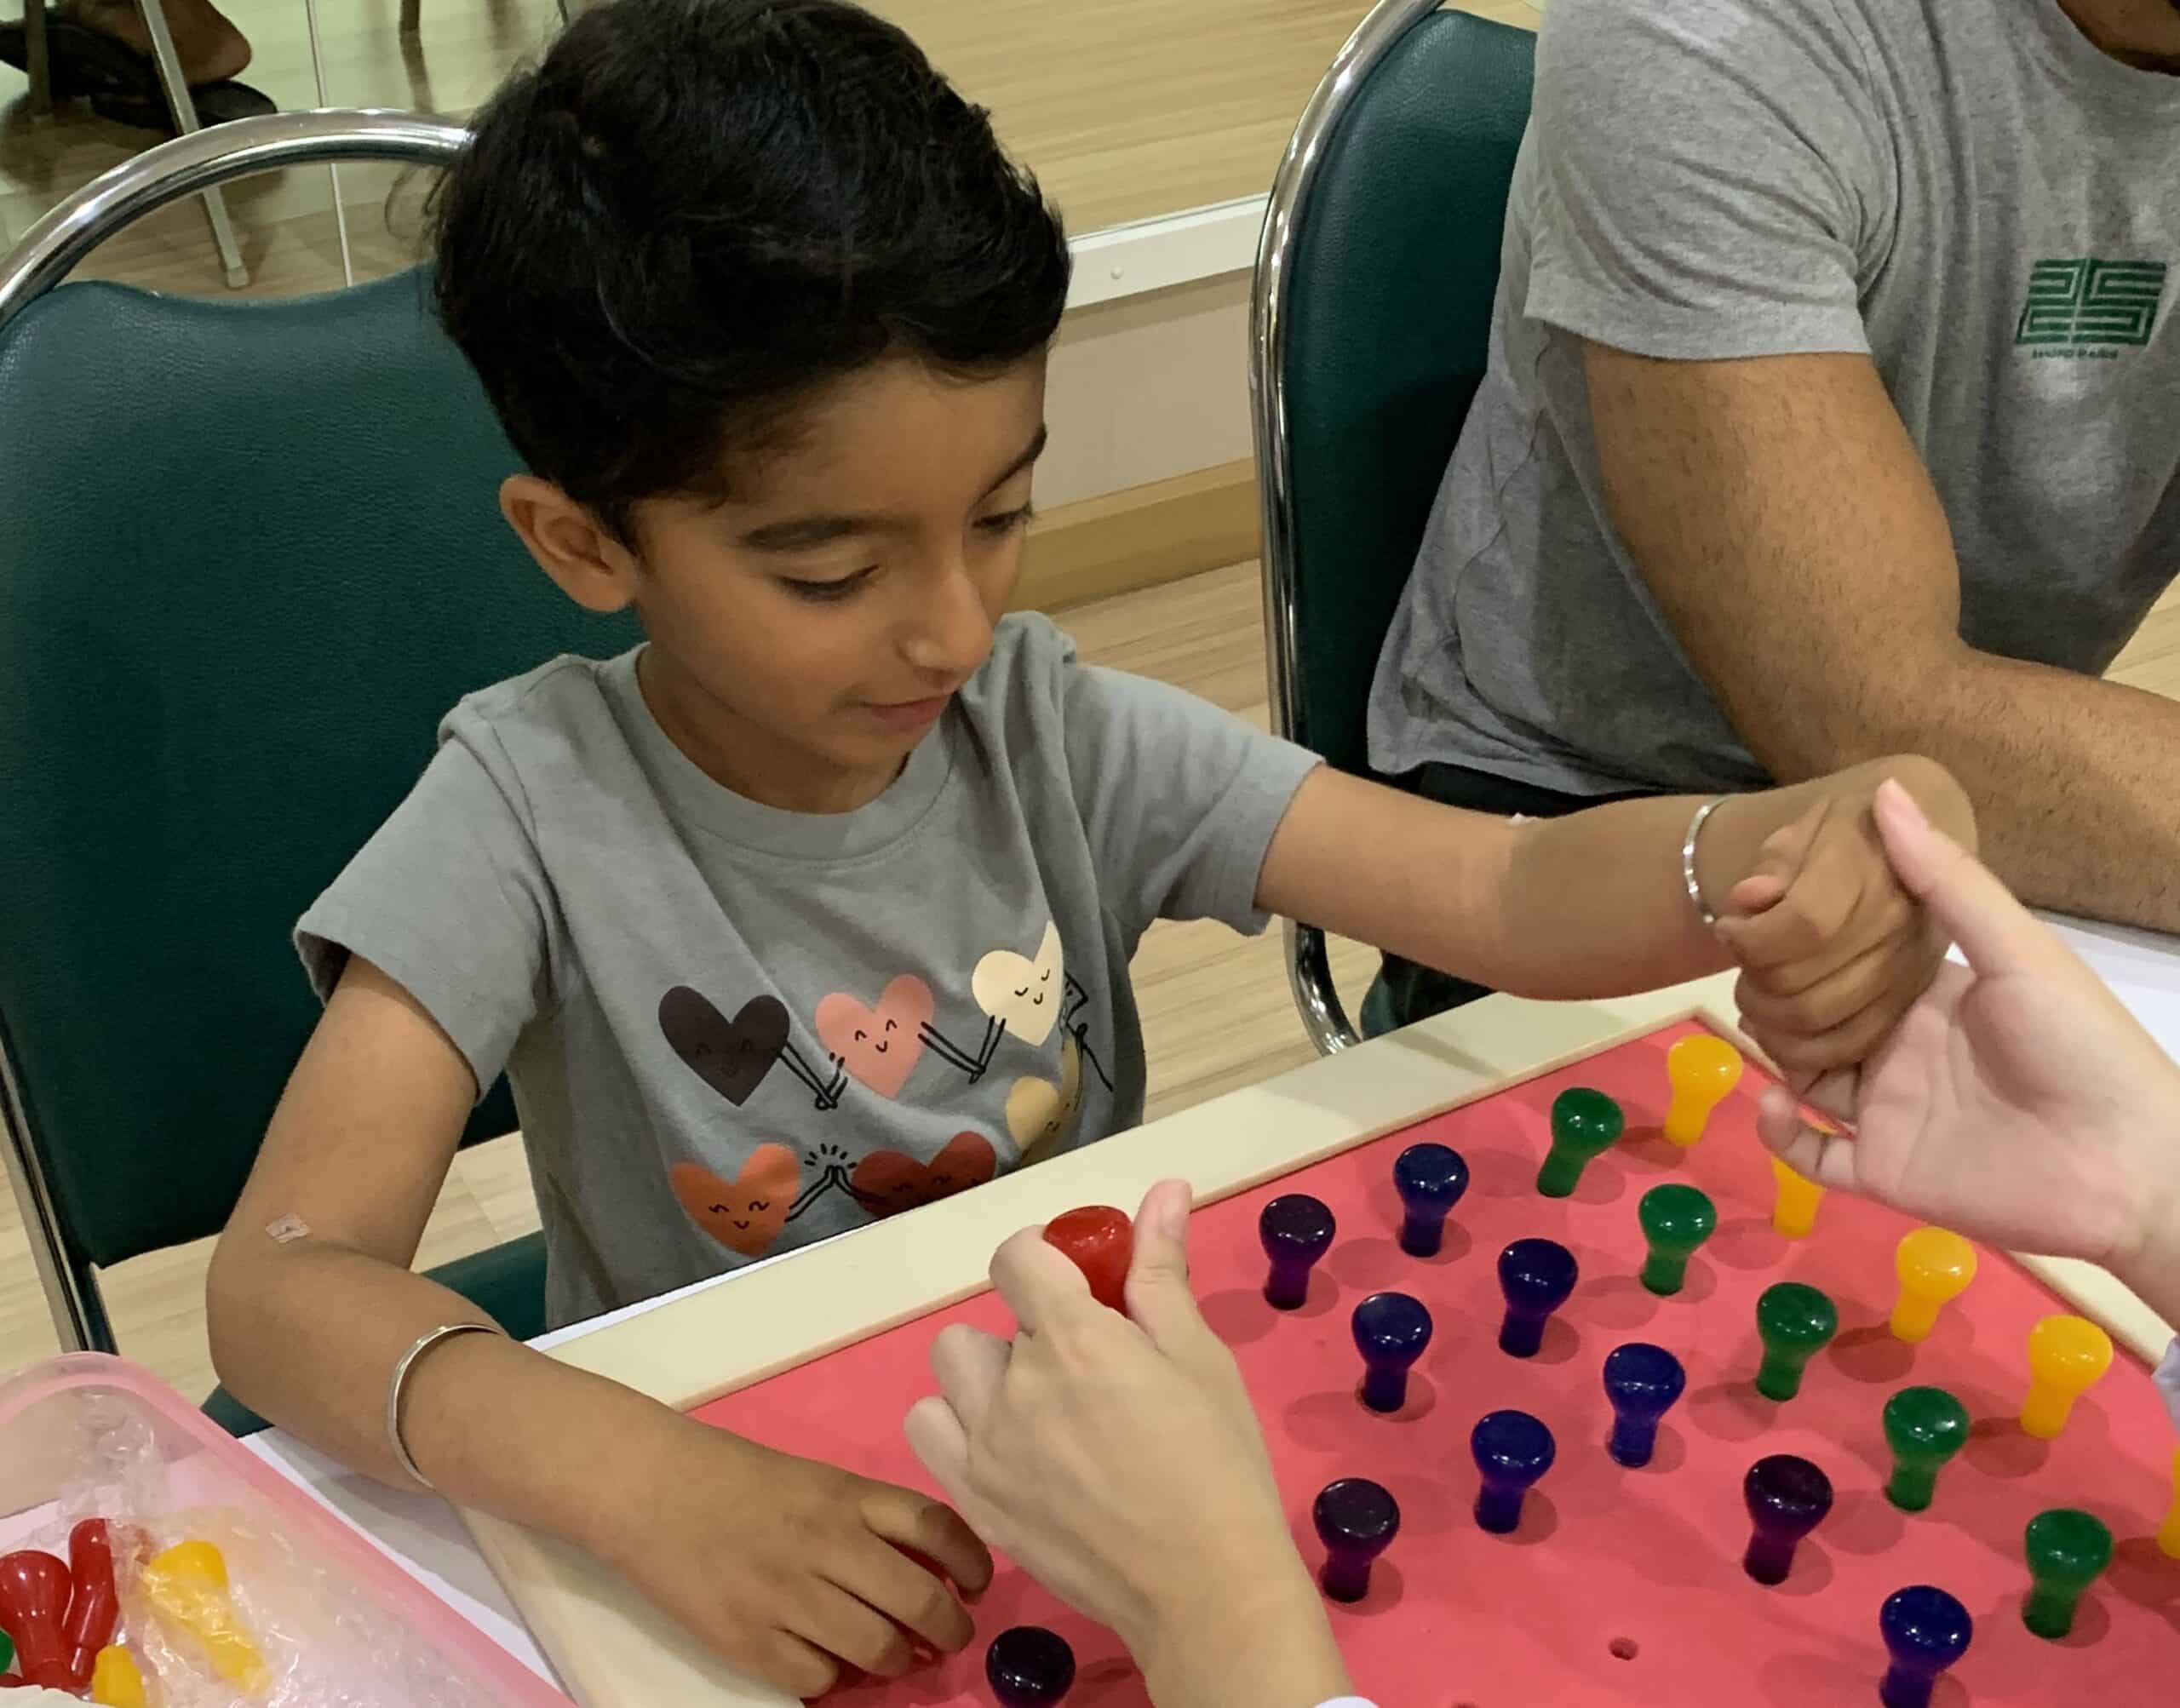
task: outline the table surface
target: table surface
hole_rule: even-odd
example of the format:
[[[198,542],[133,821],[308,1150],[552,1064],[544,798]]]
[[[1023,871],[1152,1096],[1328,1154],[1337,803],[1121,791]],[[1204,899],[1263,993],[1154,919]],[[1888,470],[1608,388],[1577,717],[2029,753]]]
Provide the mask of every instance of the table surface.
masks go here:
[[[282,1431],[270,1430],[246,1444],[375,1542],[434,1592],[546,1677],[553,1672],[451,1505],[434,1497],[399,1493],[347,1470]],[[2052,922],[2171,1055],[2180,1057],[2180,939],[2119,926],[2054,918]],[[761,1265],[754,1266],[541,1338],[541,1347],[559,1344],[694,1291],[731,1283]],[[1448,1027],[1458,1024],[1458,1011],[1424,1026]]]

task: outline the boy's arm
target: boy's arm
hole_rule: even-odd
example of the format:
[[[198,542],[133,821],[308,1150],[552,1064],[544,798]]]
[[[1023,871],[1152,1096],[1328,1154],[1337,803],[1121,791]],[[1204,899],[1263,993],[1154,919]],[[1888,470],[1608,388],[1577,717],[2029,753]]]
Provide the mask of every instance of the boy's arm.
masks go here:
[[[476,1089],[463,1056],[412,997],[374,965],[351,960],[277,1109],[258,1161],[212,1261],[206,1301],[213,1357],[222,1382],[244,1402],[341,1460],[397,1487],[414,1487],[394,1456],[384,1422],[387,1391],[397,1361],[421,1336],[442,1325],[490,1321],[476,1305],[408,1268],[449,1167]],[[622,1459],[607,1447],[646,1424],[650,1402],[617,1385],[582,1375],[499,1336],[476,1334],[442,1341],[418,1361],[404,1389],[404,1438],[416,1462],[452,1499],[565,1536],[587,1539],[600,1482]],[[509,1419],[555,1417],[555,1430],[508,1430]],[[283,1240],[267,1229],[300,1223],[308,1232]]]
[[[910,1667],[916,1642],[951,1654],[970,1642],[972,1622],[940,1579],[900,1550],[912,1548],[973,1595],[990,1581],[990,1557],[956,1516],[926,1497],[771,1450],[684,1418],[664,1405],[493,1333],[441,1340],[412,1366],[400,1411],[404,1445],[439,1492],[452,1501],[571,1541],[599,1556],[731,1662],[804,1698],[830,1688],[842,1661],[887,1677]],[[489,1321],[474,1305],[407,1268],[455,1150],[476,1086],[463,1055],[409,993],[368,960],[351,959],[276,1113],[259,1161],[215,1253],[207,1291],[213,1357],[221,1378],[242,1401],[342,1460],[398,1487],[410,1487],[387,1430],[387,1396],[397,1363],[422,1335],[446,1324]]]
[[[1512,994],[1545,999],[1599,998],[1664,986],[1724,968],[1732,958],[1719,935],[1702,924],[1685,890],[1681,851],[1699,797],[1665,797],[1603,805],[1559,819],[1514,822],[1452,808],[1326,768],[1311,774],[1297,793],[1270,845],[1258,880],[1260,906]],[[1973,819],[1959,787],[1936,764],[1912,757],[1879,760],[1793,788],[1731,797],[1709,817],[1697,843],[1697,875],[1707,903],[1722,915],[1736,886],[1763,869],[1791,877],[1796,831],[1817,808],[1867,827],[1870,798],[1886,776],[1898,777],[1939,824],[1973,845]],[[1809,921],[1818,935],[1836,927],[1857,898],[1833,895],[1840,916]],[[1869,830],[1871,882],[1885,881],[1888,869]]]

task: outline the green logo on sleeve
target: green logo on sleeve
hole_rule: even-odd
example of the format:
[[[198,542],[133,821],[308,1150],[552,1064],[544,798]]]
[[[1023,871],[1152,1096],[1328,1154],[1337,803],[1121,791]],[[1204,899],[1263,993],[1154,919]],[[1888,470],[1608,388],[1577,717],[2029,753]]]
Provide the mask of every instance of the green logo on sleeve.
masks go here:
[[[2039,353],[2063,353],[2102,347],[2147,345],[2157,318],[2168,267],[2161,261],[2120,261],[2083,257],[2041,261],[2034,267],[2015,341],[2017,347],[2037,347]]]

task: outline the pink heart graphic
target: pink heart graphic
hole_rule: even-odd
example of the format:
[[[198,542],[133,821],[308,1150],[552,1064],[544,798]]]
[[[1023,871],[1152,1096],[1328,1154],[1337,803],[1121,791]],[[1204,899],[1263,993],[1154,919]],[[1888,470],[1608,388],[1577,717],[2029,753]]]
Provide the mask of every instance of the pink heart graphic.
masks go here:
[[[852,995],[836,992],[822,998],[816,1011],[815,1030],[826,1049],[840,1058],[847,1072],[883,1097],[896,1098],[924,1051],[921,1028],[934,1013],[934,1000],[928,984],[911,973],[894,977],[881,994],[875,1008],[867,1007]]]

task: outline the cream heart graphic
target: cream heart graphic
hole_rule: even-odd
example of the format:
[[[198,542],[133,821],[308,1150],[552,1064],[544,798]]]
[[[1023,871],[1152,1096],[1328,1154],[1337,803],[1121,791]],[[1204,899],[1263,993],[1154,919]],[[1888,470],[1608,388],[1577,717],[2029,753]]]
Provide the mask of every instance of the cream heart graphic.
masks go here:
[[[888,983],[874,1009],[867,1007],[852,995],[838,992],[823,997],[815,1012],[815,1029],[824,1047],[840,1058],[846,1071],[883,1097],[895,1098],[924,1052],[921,1028],[932,1018],[933,996],[925,980],[905,973]]]
[[[1004,1022],[1011,1033],[1033,1047],[1043,1045],[1058,1018],[1064,991],[1061,943],[1055,924],[1047,923],[1034,960],[1006,949],[993,950],[980,959],[972,974],[972,990],[978,1006],[991,1017]]]
[[[1005,1107],[1008,1128],[1021,1152],[1021,1162],[1029,1163],[1051,1153],[1080,1108],[1082,1089],[1081,1056],[1072,1036],[1063,1038],[1061,1078],[1058,1086],[1049,1080],[1032,1076],[1017,1080],[1010,1089]]]

